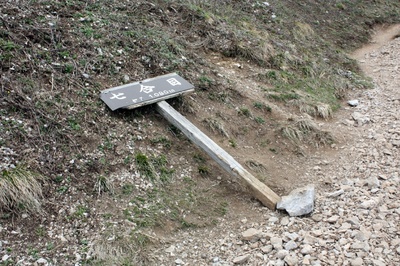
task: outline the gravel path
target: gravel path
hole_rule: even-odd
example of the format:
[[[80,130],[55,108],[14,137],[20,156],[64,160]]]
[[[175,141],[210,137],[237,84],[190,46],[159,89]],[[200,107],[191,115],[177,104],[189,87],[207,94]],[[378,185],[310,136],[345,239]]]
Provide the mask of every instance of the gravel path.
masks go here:
[[[168,243],[160,249],[154,251],[154,265],[263,265],[400,265],[400,174],[400,37],[363,56],[359,63],[376,84],[376,89],[356,93],[352,95],[361,103],[355,108],[348,107],[340,121],[340,126],[356,137],[341,148],[336,160],[326,161],[314,167],[312,174],[322,176],[316,184],[317,195],[314,213],[308,217],[291,217],[279,212],[272,212],[254,205],[254,214],[260,219],[244,218],[234,221],[227,218],[212,229],[199,228],[177,233],[174,237],[164,240]]]

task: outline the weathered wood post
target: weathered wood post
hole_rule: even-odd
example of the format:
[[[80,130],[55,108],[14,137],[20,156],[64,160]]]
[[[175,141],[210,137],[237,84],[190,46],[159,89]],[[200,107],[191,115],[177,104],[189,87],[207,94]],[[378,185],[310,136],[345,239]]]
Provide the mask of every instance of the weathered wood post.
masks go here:
[[[113,111],[120,108],[131,109],[156,102],[156,108],[159,113],[172,124],[181,130],[191,141],[202,149],[220,165],[224,169],[232,175],[243,180],[251,190],[253,192],[253,196],[262,202],[267,207],[274,210],[278,201],[281,200],[279,196],[245,169],[231,156],[201,131],[193,124],[168,104],[165,100],[194,90],[193,85],[174,73],[105,90],[101,92],[101,98]]]

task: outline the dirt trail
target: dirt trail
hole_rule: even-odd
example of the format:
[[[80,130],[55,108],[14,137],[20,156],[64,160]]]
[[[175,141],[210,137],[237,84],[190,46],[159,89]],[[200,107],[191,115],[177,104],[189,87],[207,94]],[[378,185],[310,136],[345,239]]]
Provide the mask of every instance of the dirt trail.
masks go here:
[[[376,27],[374,33],[372,36],[370,43],[356,50],[351,56],[353,58],[360,61],[363,61],[365,55],[381,47],[396,37],[399,37],[400,33],[400,24],[395,24],[397,25],[383,26]]]
[[[400,32],[400,24],[378,30],[370,44],[354,52],[352,56],[358,60],[365,73],[371,77],[376,86],[374,90],[352,92],[348,97],[360,100],[360,105],[354,108],[344,105],[335,118],[328,126],[343,136],[343,141],[334,153],[321,150],[309,157],[299,170],[311,182],[315,182],[317,189],[315,212],[309,217],[291,217],[279,212],[272,212],[254,202],[244,201],[241,207],[236,210],[232,210],[212,228],[196,228],[186,231],[181,231],[165,240],[167,244],[154,251],[154,265],[204,265],[223,266],[240,264],[249,265],[400,265],[400,230],[398,223],[400,216],[399,182],[400,136],[399,96],[400,64],[400,38],[394,39]],[[244,231],[250,240],[243,240]],[[301,160],[290,162],[299,165]]]

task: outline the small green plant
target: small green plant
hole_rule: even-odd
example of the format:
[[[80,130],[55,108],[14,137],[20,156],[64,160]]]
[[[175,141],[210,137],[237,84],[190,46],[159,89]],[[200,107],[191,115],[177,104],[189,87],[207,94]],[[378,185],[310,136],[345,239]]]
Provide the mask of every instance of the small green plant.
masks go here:
[[[161,144],[167,149],[171,148],[172,144],[172,143],[167,137],[163,136],[159,136],[157,137],[152,139],[149,141],[153,144]]]
[[[196,153],[193,155],[193,160],[194,158],[195,162],[200,163],[205,163],[206,161],[206,157],[205,159],[203,155],[199,153]]]
[[[238,147],[237,146],[237,144],[235,140],[233,139],[229,139],[229,145],[234,148]]]
[[[81,31],[87,38],[91,38],[94,37],[95,31],[94,29],[89,26],[84,26],[81,30]]]
[[[51,243],[47,243],[46,248],[46,249],[50,251],[51,250],[53,249],[55,245],[53,244],[55,243],[49,242]]]
[[[73,212],[73,217],[78,218],[85,218],[88,214],[89,210],[88,207],[81,205],[79,205],[74,213]]]
[[[135,187],[131,184],[124,184],[122,187],[122,193],[126,195],[131,194],[133,192],[134,188]]]
[[[5,51],[11,51],[16,49],[19,47],[16,44],[11,41],[5,40],[1,38],[0,39],[0,49],[1,49]]]
[[[62,175],[57,175],[54,179],[55,182],[57,183],[61,183],[64,179]]]
[[[35,232],[36,236],[41,237],[45,236],[46,232],[44,227],[41,226],[41,227],[36,228]]]
[[[99,150],[103,152],[107,151],[106,150],[110,151],[114,149],[114,145],[111,139],[107,137],[98,147]]]
[[[263,109],[264,105],[263,103],[259,102],[255,102],[253,105],[254,107],[259,109]]]
[[[69,118],[68,116],[68,121],[67,119],[69,125],[71,128],[72,129],[77,131],[81,129],[81,127],[78,122],[75,118],[70,116]]]
[[[38,259],[39,257],[38,253],[39,253],[37,249],[30,247],[28,250],[28,255],[32,256],[34,259]]]
[[[138,247],[143,247],[150,243],[150,240],[148,236],[143,234],[136,234],[135,236],[135,240],[136,240],[135,242],[140,246]]]
[[[277,80],[278,77],[277,76],[276,71],[272,71],[274,70],[270,71],[269,71],[265,74],[268,79]]]
[[[242,115],[247,117],[251,117],[251,113],[249,109],[245,107],[240,107],[238,111],[239,115]]]
[[[70,64],[65,64],[64,67],[64,73],[69,73],[67,74],[73,73],[74,69],[74,65]]]
[[[62,186],[61,186],[57,188],[57,192],[61,193],[61,194],[65,193],[69,190],[69,186],[64,186],[66,185]]]
[[[159,178],[161,182],[168,182],[171,178],[175,170],[171,168],[168,169],[167,166],[168,161],[166,156],[163,154],[159,155],[159,156],[151,158],[151,162],[154,167],[154,168],[159,174]]]
[[[257,102],[256,102],[252,105],[257,109],[259,109],[264,111],[271,112],[272,110],[273,109],[269,106],[264,104],[265,103]]]
[[[204,176],[208,175],[210,171],[208,167],[205,165],[200,165],[198,168],[198,172],[203,176]]]
[[[257,117],[254,119],[257,123],[262,124],[266,123],[265,122],[265,120],[261,117]]]
[[[268,146],[271,142],[268,138],[267,140],[263,140],[260,142],[260,146],[263,147],[267,147],[267,144]]]
[[[208,89],[213,85],[213,80],[210,78],[206,76],[200,76],[199,79],[199,83],[198,87],[201,89],[207,90]]]
[[[222,202],[216,207],[215,212],[216,212],[221,216],[223,216],[227,214],[228,210],[228,203],[224,201],[225,202]]]
[[[346,6],[342,3],[337,3],[336,6],[338,9],[345,10],[346,8]]]
[[[69,57],[70,56],[69,51],[65,51],[67,50],[58,52],[59,56],[65,59]]]
[[[155,179],[156,177],[156,175],[154,167],[150,162],[149,158],[144,154],[139,152],[135,155],[135,159],[136,165],[141,175],[150,179]]]
[[[130,155],[126,156],[124,159],[124,163],[125,165],[129,165],[131,163],[132,159]]]

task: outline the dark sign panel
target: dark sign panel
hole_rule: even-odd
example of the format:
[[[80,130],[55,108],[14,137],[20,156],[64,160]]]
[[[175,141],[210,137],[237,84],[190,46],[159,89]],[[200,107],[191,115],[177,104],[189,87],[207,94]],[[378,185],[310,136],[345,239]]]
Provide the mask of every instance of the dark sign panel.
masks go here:
[[[100,97],[107,105],[113,111],[120,108],[125,108],[130,109],[178,96],[180,94],[194,90],[194,86],[184,79],[175,73],[173,73],[145,80],[108,89],[102,91]]]

